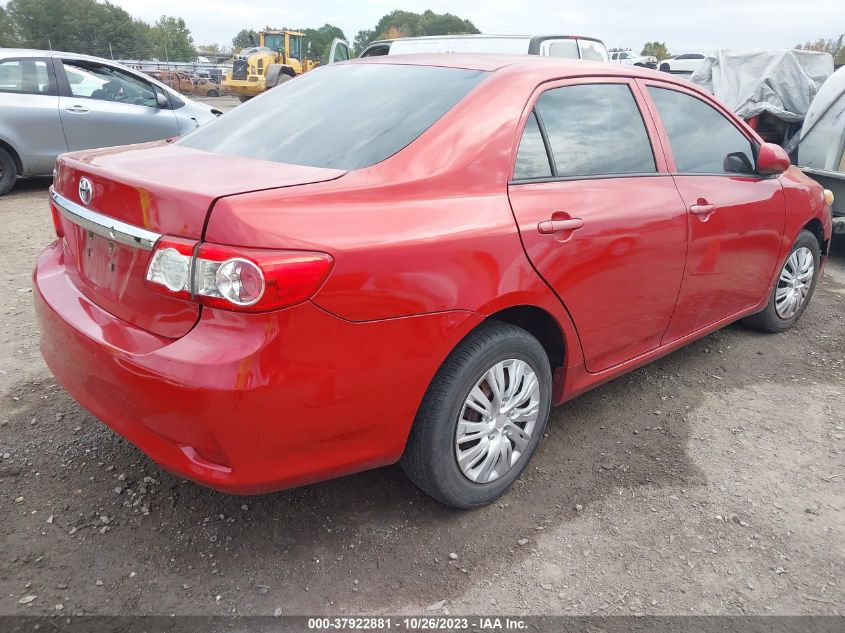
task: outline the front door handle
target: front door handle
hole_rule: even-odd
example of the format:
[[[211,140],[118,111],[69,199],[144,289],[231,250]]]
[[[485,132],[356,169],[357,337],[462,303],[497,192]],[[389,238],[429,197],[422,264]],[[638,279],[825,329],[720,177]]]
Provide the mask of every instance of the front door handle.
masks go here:
[[[571,231],[579,229],[583,227],[584,223],[581,218],[570,218],[572,219],[549,220],[541,221],[537,227],[538,232],[542,234],[553,234],[565,231]]]
[[[66,106],[66,110],[73,113],[77,113],[81,114],[88,113],[89,109],[82,105],[76,104],[72,105]]]

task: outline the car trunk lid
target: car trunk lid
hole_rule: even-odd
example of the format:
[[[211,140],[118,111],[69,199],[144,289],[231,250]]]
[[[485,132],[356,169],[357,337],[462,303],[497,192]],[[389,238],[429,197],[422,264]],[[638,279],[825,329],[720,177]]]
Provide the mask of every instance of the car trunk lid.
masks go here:
[[[162,235],[197,240],[201,239],[208,214],[215,201],[221,197],[252,191],[301,185],[334,179],[346,173],[340,170],[297,166],[209,153],[160,143],[82,152],[60,157],[53,189],[53,201],[60,212],[68,272],[81,292],[98,305],[124,321],[163,337],[177,338],[187,333],[198,319],[200,307],[194,302],[156,292],[146,280],[146,272],[156,239]]]

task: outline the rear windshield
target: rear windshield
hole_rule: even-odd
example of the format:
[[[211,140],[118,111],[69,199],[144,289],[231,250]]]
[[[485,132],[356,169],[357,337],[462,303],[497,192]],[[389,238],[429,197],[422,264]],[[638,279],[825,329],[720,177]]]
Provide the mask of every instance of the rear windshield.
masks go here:
[[[317,69],[272,89],[261,97],[236,108],[178,141],[180,145],[216,153],[248,157],[298,165],[351,170],[366,167],[382,161],[408,145],[448,111],[489,73],[483,71],[425,66],[378,64],[346,64],[328,66]]]

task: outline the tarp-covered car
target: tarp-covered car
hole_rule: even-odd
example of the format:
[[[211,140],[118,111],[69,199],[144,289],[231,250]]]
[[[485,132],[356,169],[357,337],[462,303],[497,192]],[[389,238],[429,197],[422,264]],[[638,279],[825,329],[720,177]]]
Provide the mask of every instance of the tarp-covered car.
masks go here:
[[[841,68],[824,83],[810,107],[802,127],[798,149],[798,164],[805,172],[835,194],[835,200],[832,208],[835,218],[835,226],[838,232],[845,232],[845,68]]]
[[[729,50],[723,49],[708,55],[689,79],[710,92],[758,131],[765,140],[783,145],[789,151],[794,148],[798,132],[812,102],[822,85],[833,72],[833,58],[827,53],[799,50]]]

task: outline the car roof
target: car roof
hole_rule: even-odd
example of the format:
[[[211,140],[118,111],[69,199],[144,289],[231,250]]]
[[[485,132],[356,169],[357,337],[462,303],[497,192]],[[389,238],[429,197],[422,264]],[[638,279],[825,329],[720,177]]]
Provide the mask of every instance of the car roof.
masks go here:
[[[538,35],[516,34],[499,35],[493,34],[456,34],[452,35],[414,36],[410,37],[390,38],[374,40],[367,45],[392,43],[396,41],[437,40],[472,39],[512,39],[531,40],[537,38],[545,40],[548,39],[580,39],[594,41],[603,43],[601,39],[590,36],[567,34],[544,34]]]
[[[672,81],[672,76],[651,69],[575,59],[561,58],[533,55],[505,55],[490,53],[429,53],[359,58],[341,63],[346,64],[386,64],[432,66],[467,69],[493,72],[508,68],[518,72],[536,72],[541,75],[552,74],[561,78],[583,76],[606,76],[639,77]],[[683,85],[690,84],[684,80]]]
[[[29,49],[0,48],[0,59],[15,58],[40,58],[57,56],[72,59],[88,60],[107,61],[111,63],[119,63],[112,60],[108,60],[104,58],[88,55],[60,51]]]

